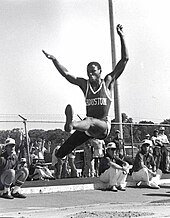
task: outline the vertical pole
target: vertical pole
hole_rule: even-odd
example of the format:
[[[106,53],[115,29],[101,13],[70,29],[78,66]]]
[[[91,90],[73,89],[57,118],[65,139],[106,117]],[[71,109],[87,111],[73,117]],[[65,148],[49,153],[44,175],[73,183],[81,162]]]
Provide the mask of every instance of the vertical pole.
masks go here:
[[[134,142],[133,137],[133,124],[130,124],[130,126],[131,138],[132,152],[132,158],[134,158],[134,145],[133,140]]]
[[[28,120],[20,115],[18,115],[19,117],[23,119],[25,133],[27,148],[27,152],[28,158],[27,161],[29,167],[30,165],[30,153],[29,146],[28,137],[27,130],[26,121]]]
[[[113,4],[113,0],[108,0],[109,2],[109,11],[110,27],[111,42],[111,46],[112,62],[112,68],[114,69],[116,65],[116,56],[115,41],[114,26],[115,28],[114,21],[114,17]],[[118,83],[116,79],[114,87],[114,104],[115,118],[115,122],[118,123],[118,129],[119,129],[121,133],[121,137],[123,138],[123,136],[122,121],[121,116],[119,102],[119,96]]]

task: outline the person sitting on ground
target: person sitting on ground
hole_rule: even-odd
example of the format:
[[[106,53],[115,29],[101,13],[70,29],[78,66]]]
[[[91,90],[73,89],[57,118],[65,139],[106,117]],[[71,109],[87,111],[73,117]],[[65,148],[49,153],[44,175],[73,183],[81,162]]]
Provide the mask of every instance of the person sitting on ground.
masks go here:
[[[129,170],[129,164],[116,156],[116,144],[113,142],[109,142],[111,143],[108,143],[106,148],[106,152],[105,156],[101,158],[99,169],[99,177],[100,181],[104,183],[108,183],[109,186],[108,189],[109,190],[116,192],[119,190],[124,191],[126,190],[126,181]]]
[[[151,188],[159,189],[160,188],[158,184],[159,184],[159,181],[157,180],[162,174],[161,170],[157,170],[156,172],[156,165],[154,162],[154,158],[152,158],[152,153],[148,154],[150,145],[150,140],[143,140],[140,151],[137,153],[135,158],[132,170],[132,177],[135,182],[136,182],[136,186],[140,186],[142,182],[146,183],[147,186]],[[149,167],[152,165],[152,168]]]
[[[80,121],[73,121],[73,110],[70,104],[66,107],[65,111],[66,117],[65,131],[70,132],[75,129],[75,131],[65,142],[61,147],[56,154],[59,159],[69,154],[74,149],[87,141],[92,138],[104,139],[109,135],[111,127],[111,120],[109,117],[109,112],[112,100],[113,91],[115,82],[122,74],[129,59],[124,37],[122,24],[117,26],[117,34],[119,35],[121,43],[121,58],[115,67],[112,72],[107,74],[104,79],[101,78],[101,74],[102,70],[101,65],[97,62],[90,62],[87,66],[87,73],[88,79],[72,76],[65,67],[62,66],[54,56],[49,54],[44,51],[43,52],[48,59],[52,60],[52,61],[56,68],[63,77],[72,84],[79,86],[83,93],[85,97],[86,105],[86,118]]]
[[[11,138],[7,138],[5,144],[5,150],[0,156],[0,189],[4,191],[3,192],[1,196],[3,198],[9,199],[18,198],[26,198],[26,196],[20,193],[21,186],[24,184],[29,174],[28,168],[27,168],[26,164],[26,160],[25,158],[21,158],[20,163],[18,160],[18,156],[16,155],[15,148],[15,140]],[[11,188],[12,184],[14,186]]]
[[[32,163],[31,163],[30,167],[29,171],[30,170],[29,180],[53,180],[55,179],[52,173],[48,167],[49,166],[45,163],[39,162],[39,159],[34,158]]]
[[[32,147],[30,155],[30,161],[31,163],[29,167],[29,175],[28,180],[36,180],[55,179],[53,175],[52,174],[52,173],[48,167],[48,163],[46,163],[44,159],[39,159],[39,156],[36,148],[34,147]]]

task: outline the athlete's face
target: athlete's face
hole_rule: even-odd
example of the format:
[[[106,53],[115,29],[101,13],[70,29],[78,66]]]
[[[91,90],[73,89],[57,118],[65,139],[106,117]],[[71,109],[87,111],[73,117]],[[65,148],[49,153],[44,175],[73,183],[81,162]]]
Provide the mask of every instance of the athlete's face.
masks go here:
[[[92,82],[96,81],[100,79],[101,72],[100,68],[99,70],[97,66],[93,64],[94,65],[89,65],[87,69],[87,74],[89,78],[89,81]]]

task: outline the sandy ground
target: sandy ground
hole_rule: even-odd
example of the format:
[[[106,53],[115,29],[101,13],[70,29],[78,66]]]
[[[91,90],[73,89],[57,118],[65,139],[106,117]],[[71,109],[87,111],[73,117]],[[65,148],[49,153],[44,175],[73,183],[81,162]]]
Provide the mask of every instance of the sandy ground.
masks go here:
[[[136,188],[130,187],[124,192],[112,193],[114,192],[96,190],[90,191],[81,191],[57,193],[41,194],[33,194],[27,195],[27,199],[18,199],[8,200],[0,198],[0,218],[4,217],[9,218],[96,218],[131,218],[135,217],[146,218],[159,218],[170,217],[170,187],[163,187],[160,189],[156,190],[144,188]]]

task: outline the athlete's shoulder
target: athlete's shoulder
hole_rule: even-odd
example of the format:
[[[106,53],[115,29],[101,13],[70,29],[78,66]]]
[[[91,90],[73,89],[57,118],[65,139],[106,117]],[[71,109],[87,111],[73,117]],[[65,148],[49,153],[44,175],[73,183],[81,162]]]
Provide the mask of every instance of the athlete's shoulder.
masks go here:
[[[78,84],[77,85],[81,88],[84,93],[86,92],[88,80],[84,78],[80,77],[78,77],[77,80]]]

